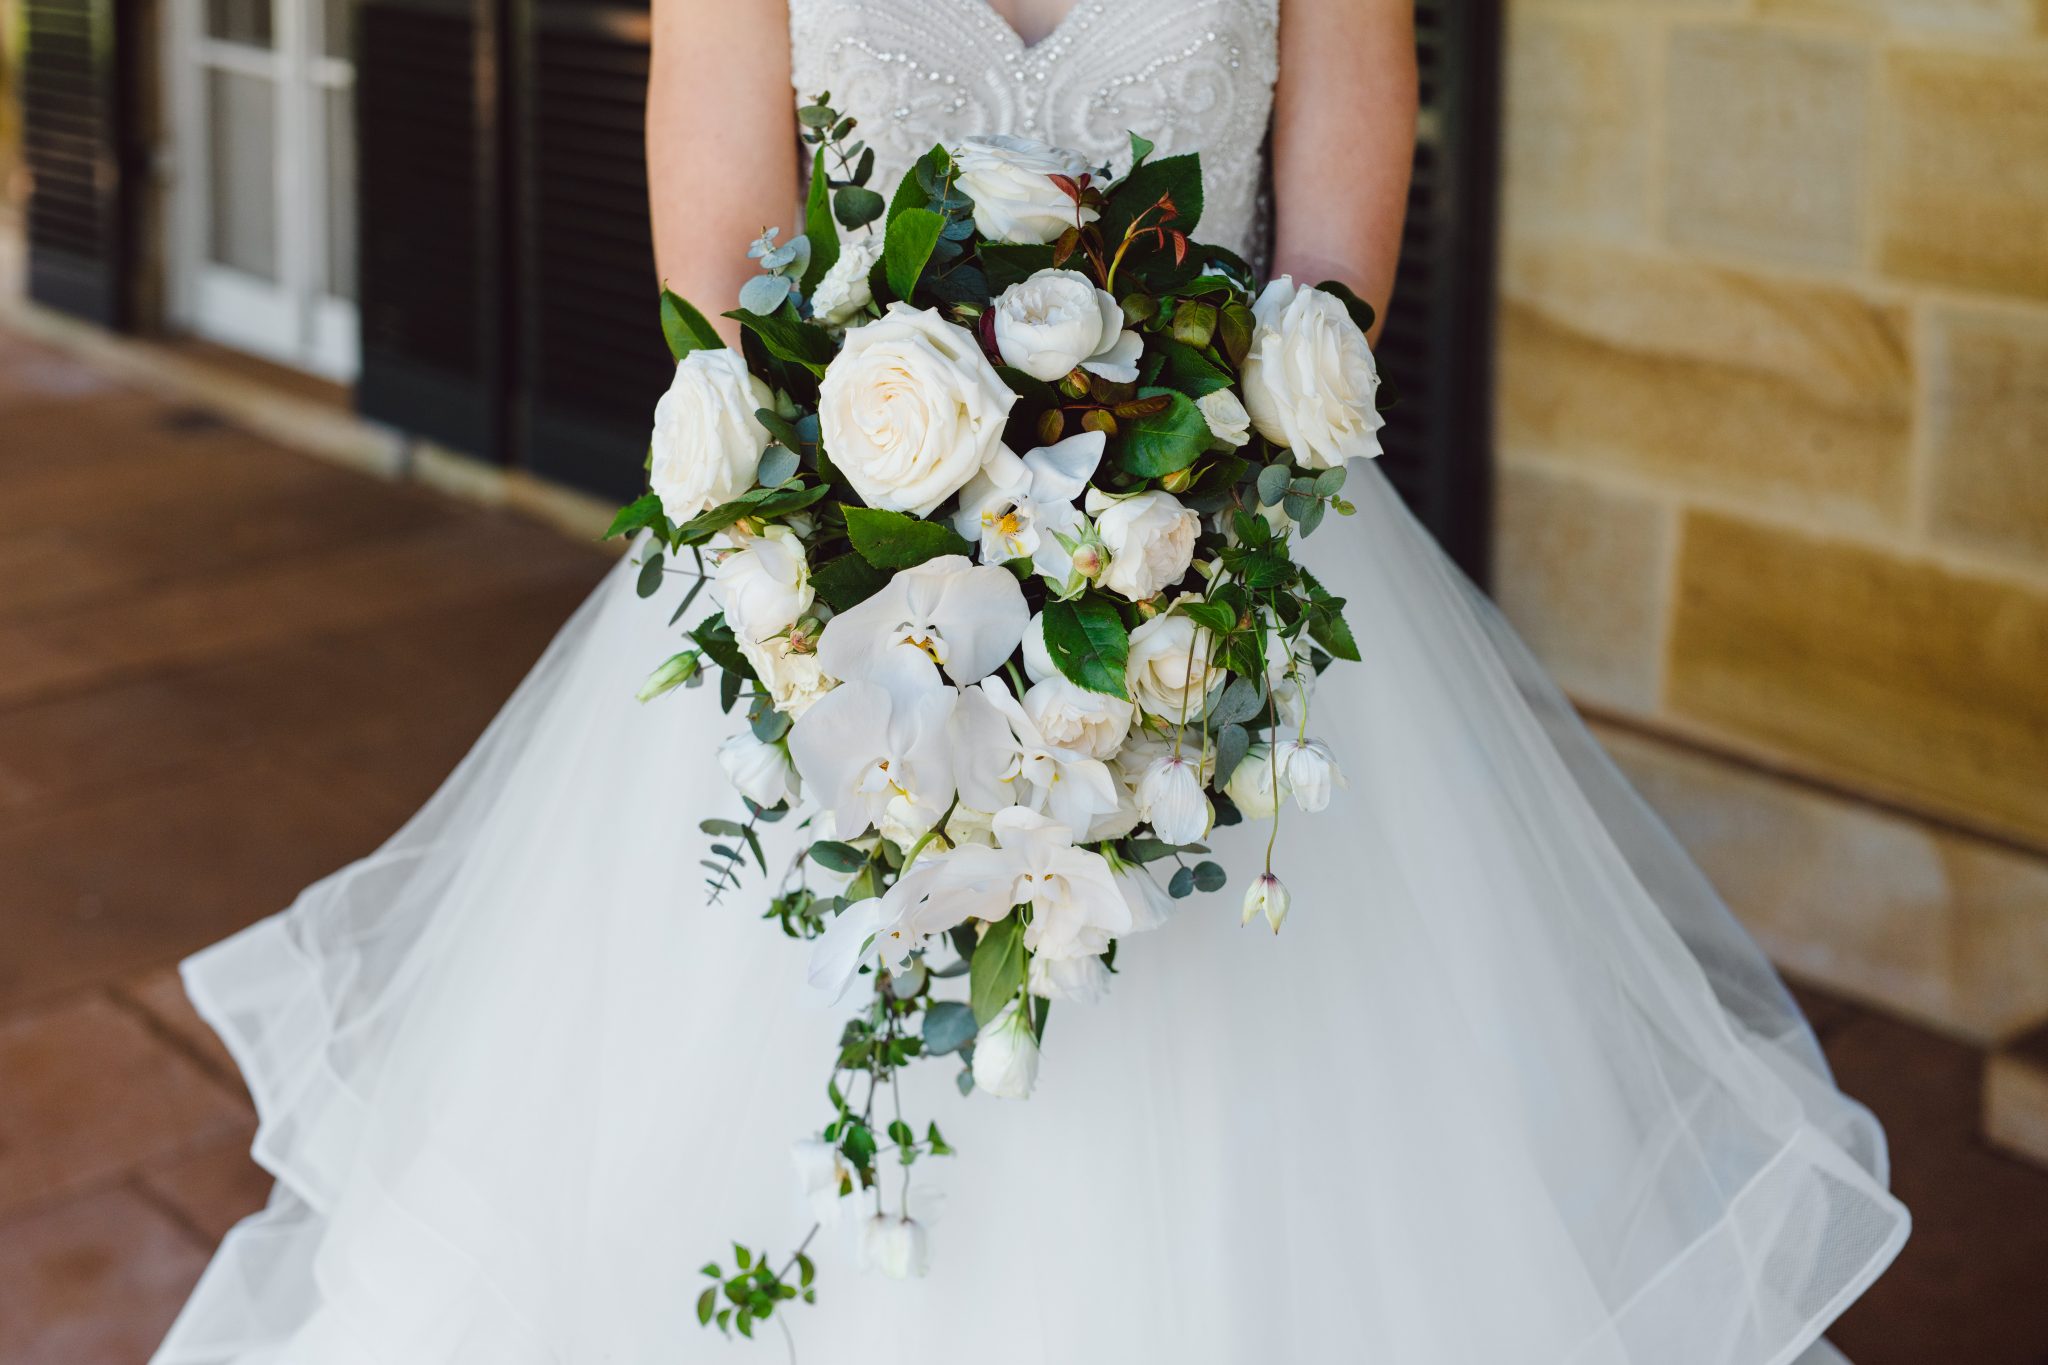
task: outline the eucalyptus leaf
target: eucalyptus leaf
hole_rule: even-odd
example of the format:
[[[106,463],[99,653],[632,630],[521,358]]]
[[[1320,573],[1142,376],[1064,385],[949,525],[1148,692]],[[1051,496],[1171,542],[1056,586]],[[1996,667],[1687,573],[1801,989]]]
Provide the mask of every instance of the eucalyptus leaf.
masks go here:
[[[833,214],[839,225],[849,230],[860,229],[876,221],[886,209],[886,201],[878,192],[861,185],[847,185],[833,191]]]
[[[797,473],[800,466],[799,457],[791,450],[780,444],[769,446],[764,452],[757,471],[757,480],[761,486],[773,488],[785,484]]]
[[[1195,889],[1193,869],[1182,867],[1177,870],[1170,879],[1167,888],[1170,896],[1177,899],[1190,897]]]
[[[643,562],[636,581],[636,589],[638,596],[644,599],[655,595],[661,588],[664,578],[664,556],[658,551],[649,554]]]
[[[973,1009],[969,1005],[950,1001],[940,1001],[929,1005],[925,1011],[922,1034],[928,1052],[934,1055],[944,1055],[958,1050],[973,1040],[978,1029]]]
[[[858,872],[868,865],[868,856],[859,849],[845,842],[820,840],[812,843],[807,850],[808,856],[812,861],[831,871],[843,873]]]
[[[1213,861],[1203,861],[1196,864],[1192,871],[1192,878],[1195,889],[1205,893],[1212,893],[1221,889],[1227,882],[1227,873],[1221,865]]]
[[[1247,754],[1250,744],[1249,733],[1243,724],[1231,723],[1223,726],[1216,734],[1216,752],[1213,784],[1220,789],[1226,783]]]

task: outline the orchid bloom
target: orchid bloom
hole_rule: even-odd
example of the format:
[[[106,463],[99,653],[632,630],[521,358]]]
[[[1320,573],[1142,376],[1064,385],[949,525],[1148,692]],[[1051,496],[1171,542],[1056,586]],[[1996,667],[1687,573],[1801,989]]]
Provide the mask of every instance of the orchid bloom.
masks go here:
[[[823,805],[832,811],[840,837],[854,837],[881,822],[892,801],[905,797],[916,807],[929,810],[934,821],[954,797],[954,776],[948,745],[949,724],[960,694],[945,686],[899,696],[878,683],[861,681],[844,683],[815,702],[794,725],[789,736],[790,754]]]
[[[1000,677],[991,677],[964,693],[953,719],[953,761],[962,798],[973,807],[998,810],[1015,804],[1049,814],[1071,830],[1086,831],[1097,817],[1117,809],[1118,787],[1106,763],[1054,743]]]
[[[946,555],[898,572],[878,593],[832,618],[820,638],[817,655],[824,671],[835,678],[879,682],[897,691],[926,689],[938,685],[940,672],[960,686],[970,686],[1000,667],[1018,645],[1031,616],[1017,579],[1001,567],[972,565],[964,555]]]
[[[1086,520],[1076,506],[1099,465],[1107,439],[1102,432],[1089,431],[1031,451],[1021,458],[1000,449],[962,491],[960,509],[954,516],[954,527],[964,538],[978,542],[980,563],[989,565],[1029,558],[1035,571],[1064,593],[1075,586],[1072,545],[1086,532]]]

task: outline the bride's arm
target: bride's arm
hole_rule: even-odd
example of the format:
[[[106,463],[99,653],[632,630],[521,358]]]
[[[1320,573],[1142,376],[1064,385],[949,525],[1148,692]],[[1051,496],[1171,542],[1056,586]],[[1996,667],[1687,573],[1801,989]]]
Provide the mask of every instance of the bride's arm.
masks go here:
[[[1334,278],[1351,285],[1384,318],[1393,286],[1413,155],[1417,86],[1412,0],[1287,0],[1281,7],[1279,79],[1276,94],[1272,158],[1276,217],[1275,270],[1307,283]]]
[[[653,0],[650,76],[647,104],[647,158],[656,264],[666,284],[702,309],[731,343],[737,345],[738,327],[717,315],[736,306],[738,289],[758,269],[745,255],[746,245],[768,225],[783,225],[786,237],[796,205],[798,164],[786,7],[777,0]]]

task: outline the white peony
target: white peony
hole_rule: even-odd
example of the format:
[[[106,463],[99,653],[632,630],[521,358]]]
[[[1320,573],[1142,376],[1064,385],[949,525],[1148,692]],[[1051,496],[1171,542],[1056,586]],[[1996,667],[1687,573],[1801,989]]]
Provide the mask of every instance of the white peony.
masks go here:
[[[1132,698],[1142,711],[1173,723],[1193,720],[1202,714],[1210,693],[1225,681],[1225,671],[1208,660],[1213,646],[1210,634],[1184,615],[1165,614],[1145,622],[1131,632],[1127,669],[1127,684]]]
[[[1039,1066],[1039,1048],[1028,1016],[1019,1005],[1013,1004],[980,1029],[975,1040],[972,1072],[976,1088],[996,1098],[1022,1100],[1028,1098],[1036,1084]]]
[[[999,449],[1008,412],[1016,397],[1001,381],[971,334],[934,311],[893,302],[882,318],[848,331],[842,350],[829,364],[820,385],[819,414],[822,441],[833,462],[870,507],[926,516],[965,485]]]
[[[839,256],[819,280],[812,297],[813,317],[827,327],[843,327],[871,304],[872,296],[869,281],[870,272],[882,255],[884,235],[881,231],[871,231],[841,237]]]
[[[736,636],[755,642],[789,631],[810,607],[814,600],[803,543],[789,527],[777,525],[742,539],[719,557],[712,571],[712,591]]]
[[[774,405],[774,397],[767,385],[749,373],[739,352],[721,348],[690,351],[676,366],[670,386],[656,404],[651,442],[650,487],[660,497],[664,514],[677,524],[737,497],[755,483],[760,460],[771,438],[754,413]]]
[[[1367,340],[1337,297],[1316,288],[1295,285],[1290,277],[1280,276],[1268,284],[1254,304],[1255,330],[1242,375],[1245,404],[1253,424],[1269,441],[1290,448],[1297,464],[1316,469],[1340,467],[1350,458],[1373,458],[1382,453],[1378,433],[1384,422],[1376,407],[1377,371]]]
[[[744,796],[762,807],[773,807],[786,799],[794,801],[800,794],[798,778],[782,745],[763,742],[748,729],[726,739],[717,752],[718,762],[734,786]]]
[[[1140,812],[1150,823],[1160,839],[1173,844],[1192,844],[1207,834],[1213,813],[1199,774],[1199,764],[1170,753],[1151,761],[1137,785],[1136,799]]]
[[[1099,465],[1107,437],[1101,432],[1084,432],[1051,445],[1034,449],[1021,458],[1001,448],[961,492],[960,506],[952,521],[962,537],[979,543],[978,556],[982,564],[1001,564],[1013,559],[1030,559],[1035,572],[1050,580],[1057,592],[1073,588],[1073,558],[1066,545],[1092,536],[1076,503]]]
[[[1098,584],[1134,601],[1147,599],[1178,583],[1189,571],[1200,526],[1200,516],[1168,493],[1151,490],[1120,499],[1092,488],[1088,496],[1088,510],[1096,519],[1097,532],[1112,557]]]
[[[1254,820],[1271,818],[1286,795],[1277,773],[1270,746],[1264,743],[1252,744],[1225,785],[1225,792],[1246,818]]]
[[[843,1209],[842,1192],[849,1192],[855,1186],[853,1173],[834,1143],[816,1139],[795,1142],[792,1149],[792,1157],[803,1198],[815,1222],[828,1227],[836,1225]]]
[[[864,1223],[856,1255],[856,1267],[863,1271],[877,1271],[891,1279],[922,1278],[929,1267],[929,1244],[927,1232],[923,1225],[908,1217],[877,1213]]]
[[[739,637],[739,649],[770,696],[775,709],[794,718],[802,716],[813,704],[836,686],[838,682],[824,672],[816,652],[816,642],[803,636],[801,623],[788,633],[756,642]]]
[[[1057,673],[1033,684],[1021,698],[1024,710],[1047,741],[1054,746],[1097,759],[1111,759],[1123,745],[1135,718],[1135,706],[1125,700],[1081,687]]]
[[[1017,579],[1002,567],[972,565],[964,555],[940,556],[895,574],[880,591],[829,621],[818,644],[822,667],[835,678],[877,681],[900,690],[940,685],[940,670],[957,685],[970,686],[1000,667],[1018,646],[1031,616]]]
[[[1021,244],[1052,244],[1067,228],[1095,221],[1099,214],[1093,209],[1077,209],[1075,202],[1048,177],[1057,174],[1076,179],[1089,170],[1087,159],[1081,154],[1020,137],[996,135],[966,138],[950,151],[959,173],[957,186],[974,201],[973,217],[978,232],[993,241]]]
[[[1125,329],[1123,311],[1113,296],[1078,271],[1046,268],[1005,289],[992,303],[997,348],[1005,363],[1047,383],[1059,381],[1078,366],[1113,383],[1136,382],[1143,341],[1137,332]]]
[[[1248,889],[1243,903],[1241,925],[1248,925],[1253,918],[1263,914],[1274,933],[1278,933],[1291,905],[1291,896],[1279,878],[1269,871],[1254,879]]]
[[[1219,388],[1196,399],[1196,406],[1214,438],[1212,444],[1220,447],[1237,448],[1247,444],[1250,434],[1250,416],[1235,391],[1228,388]]]
[[[1279,745],[1278,762],[1282,784],[1303,811],[1312,812],[1324,810],[1330,803],[1333,789],[1349,786],[1337,765],[1333,750],[1320,739],[1285,740]]]

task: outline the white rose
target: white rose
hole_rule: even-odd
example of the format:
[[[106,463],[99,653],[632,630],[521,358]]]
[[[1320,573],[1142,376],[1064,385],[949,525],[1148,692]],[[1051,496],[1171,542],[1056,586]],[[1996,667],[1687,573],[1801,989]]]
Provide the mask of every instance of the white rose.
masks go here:
[[[1235,391],[1228,388],[1219,388],[1196,399],[1196,406],[1214,438],[1214,445],[1233,448],[1241,447],[1249,441],[1250,416]]]
[[[813,318],[829,327],[843,327],[872,303],[869,273],[882,254],[884,239],[882,232],[871,230],[841,238],[839,256],[820,279],[812,297]]]
[[[1207,833],[1213,813],[1210,803],[1203,791],[1197,762],[1190,762],[1180,756],[1169,754],[1151,761],[1137,786],[1136,798],[1139,808],[1161,840],[1174,844],[1193,844]]]
[[[998,349],[1005,363],[1047,383],[1062,379],[1078,366],[1115,383],[1135,383],[1143,344],[1138,333],[1125,329],[1123,312],[1114,297],[1078,271],[1046,268],[1004,290],[994,301],[994,332]]]
[[[770,442],[770,434],[754,415],[758,409],[771,408],[775,399],[766,384],[749,373],[739,352],[724,348],[690,351],[676,366],[670,386],[657,403],[651,440],[650,484],[669,519],[679,523],[739,496],[754,483],[762,455]]]
[[[1022,699],[1023,707],[1049,744],[1100,760],[1112,757],[1123,744],[1136,714],[1131,702],[1081,687],[1060,674],[1043,678],[1028,689]]]
[[[794,718],[799,717],[838,683],[825,674],[813,647],[814,643],[785,636],[776,636],[757,642],[739,638],[739,648],[768,692],[776,709]]]
[[[1132,698],[1141,710],[1170,722],[1191,721],[1202,713],[1209,693],[1226,679],[1223,669],[1210,663],[1211,637],[1186,616],[1176,614],[1156,616],[1131,632],[1126,678]]]
[[[756,642],[791,629],[814,601],[803,544],[792,530],[783,526],[769,526],[761,535],[749,536],[724,553],[713,569],[713,591],[734,634]]]
[[[1286,793],[1276,772],[1271,747],[1263,742],[1251,745],[1226,783],[1225,792],[1247,819],[1258,820],[1273,817]]]
[[[1048,177],[1056,174],[1075,179],[1089,170],[1087,159],[1081,154],[1024,138],[1008,136],[987,136],[966,138],[951,152],[959,174],[957,184],[974,202],[974,223],[982,236],[1001,243],[1052,244],[1068,227],[1095,221],[1098,213],[1092,209],[1076,210],[1075,202]]]
[[[1017,1005],[1013,1004],[979,1030],[975,1043],[972,1072],[976,1087],[997,1098],[1022,1100],[1028,1098],[1036,1083],[1039,1064],[1039,1048],[1028,1017]]]
[[[1101,586],[1135,601],[1149,598],[1178,583],[1189,571],[1200,526],[1200,516],[1168,493],[1153,490],[1118,499],[1091,488],[1087,501],[1088,510],[1096,519],[1097,532],[1112,558],[1099,581]]]
[[[761,741],[749,729],[733,735],[720,746],[717,752],[719,764],[735,787],[743,796],[763,807],[773,807],[786,799],[793,800],[799,795],[797,774],[782,746]]]
[[[822,440],[833,461],[869,506],[925,516],[967,484],[1000,447],[1007,415],[1017,396],[1002,383],[971,334],[932,311],[893,302],[884,317],[848,332],[841,353],[830,362],[820,386],[819,413]]]
[[[1268,440],[1291,449],[1298,464],[1315,469],[1340,467],[1350,458],[1374,458],[1382,452],[1377,432],[1385,424],[1376,407],[1377,369],[1365,337],[1338,298],[1312,287],[1297,287],[1289,276],[1270,281],[1253,306],[1255,325],[1252,345],[1243,368],[1244,402],[1252,422]]]

